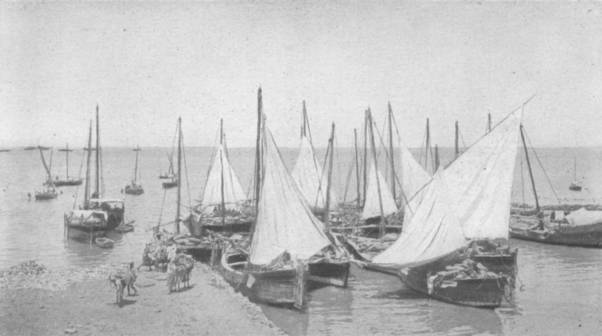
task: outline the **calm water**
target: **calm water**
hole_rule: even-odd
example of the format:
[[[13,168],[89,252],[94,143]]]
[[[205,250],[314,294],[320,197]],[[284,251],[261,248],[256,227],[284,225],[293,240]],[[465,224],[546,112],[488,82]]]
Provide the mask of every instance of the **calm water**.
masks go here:
[[[602,250],[551,246],[512,240],[511,244],[519,249],[519,282],[523,288],[516,290],[513,305],[495,310],[483,310],[456,306],[427,299],[405,288],[398,279],[353,268],[348,289],[323,288],[312,293],[307,314],[263,306],[265,313],[279,326],[292,335],[405,334],[444,335],[464,335],[483,334],[502,335],[599,334],[602,329]],[[114,249],[106,250],[76,242],[63,240],[63,213],[72,207],[78,191],[77,187],[62,188],[63,193],[58,199],[46,202],[28,201],[27,192],[32,193],[43,182],[44,174],[37,151],[14,150],[0,155],[0,269],[32,258],[56,268],[80,266],[140,259],[143,243],[150,238],[149,229],[162,217],[165,223],[175,216],[175,189],[163,192],[157,175],[167,169],[166,149],[146,148],[141,152],[141,173],[145,194],[138,196],[125,196],[126,220],[135,220],[136,230],[124,236],[114,236],[117,241]],[[563,201],[602,202],[602,149],[542,149],[537,152],[559,197]],[[104,183],[107,196],[123,197],[120,191],[131,179],[134,162],[134,151],[108,148],[104,152]],[[190,184],[183,192],[185,206],[199,198],[212,153],[210,148],[191,148],[186,151],[186,170]],[[253,167],[253,149],[231,149],[230,157],[244,187],[248,189]],[[525,170],[522,175],[526,187],[523,192],[521,181],[521,160],[517,160],[513,197],[515,201],[533,202]],[[338,193],[342,196],[352,152],[343,150],[338,153],[339,164],[337,172]],[[534,169],[542,203],[554,203],[556,199],[542,170],[538,167]],[[578,160],[578,176],[584,179],[586,188],[580,193],[568,192],[568,185],[573,178],[573,156]],[[64,158],[61,153],[55,153],[53,167],[54,175],[64,174]],[[81,151],[72,155],[70,171],[77,173],[81,162]],[[294,161],[296,150],[282,149],[282,154],[290,168]],[[443,151],[443,163],[449,158],[450,151]]]

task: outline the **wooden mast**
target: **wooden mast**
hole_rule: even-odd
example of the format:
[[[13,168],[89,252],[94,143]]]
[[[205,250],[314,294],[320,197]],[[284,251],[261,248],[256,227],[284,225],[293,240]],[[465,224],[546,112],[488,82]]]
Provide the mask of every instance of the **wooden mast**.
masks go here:
[[[378,197],[379,199],[379,206],[381,218],[379,229],[379,237],[382,237],[384,235],[385,227],[385,220],[383,207],[382,202],[382,197],[379,177],[375,143],[373,131],[372,119],[370,109],[367,109],[367,117],[369,125],[371,146],[374,164],[374,173],[376,177]]]
[[[521,122],[520,129],[521,137],[524,149],[527,164],[530,178],[531,182],[532,190],[534,195],[537,213],[539,213],[540,209],[537,192],[536,189],[534,180],[532,170],[528,153],[527,145],[526,145],[523,127],[522,123]]]
[[[257,131],[256,138],[255,173],[255,213],[257,219],[259,201],[259,197],[261,186],[261,156],[260,158],[261,152],[260,148],[261,146],[261,140],[262,118],[262,90],[260,86],[257,95],[257,104],[258,102],[257,111]],[[251,236],[253,234],[256,223],[255,219],[251,232]]]
[[[328,160],[328,169],[327,182],[326,191],[325,210],[323,218],[323,221],[328,228],[329,224],[329,219],[330,201],[331,185],[332,173],[333,163],[334,151],[333,144],[335,132],[335,125],[333,121],[331,128],[331,135],[329,141],[329,150],[330,154]]]
[[[224,186],[224,177],[223,156],[224,148],[223,139],[224,135],[223,134],[223,119],[220,118],[220,157],[221,179],[220,187],[221,197],[221,207],[222,227],[226,226],[225,225],[225,207]]]
[[[301,133],[301,137],[306,136],[307,134],[307,120],[306,103],[304,99],[302,102],[302,120]]]
[[[356,179],[356,184],[357,204],[357,208],[360,209],[361,207],[361,196],[360,185],[359,156],[357,144],[357,129],[354,128],[354,139],[355,157]]]
[[[66,179],[70,178],[69,177],[69,147],[67,142],[66,145],[66,150],[65,148],[66,154]]]
[[[434,170],[437,171],[438,169],[440,164],[439,155],[438,145],[436,143],[435,148],[435,153]]]
[[[91,149],[92,141],[92,120],[90,120],[89,129],[89,135],[87,148],[86,171],[85,183],[84,190],[84,209],[88,209],[89,207],[90,189],[90,166],[92,147]]]
[[[389,148],[391,168],[391,177],[392,195],[394,200],[396,200],[396,185],[395,162],[394,158],[395,154],[393,146],[393,140],[392,121],[393,115],[392,108],[390,102],[388,102],[388,112],[389,134]]]
[[[492,126],[492,124],[491,113],[488,113],[488,120],[487,129],[487,133],[491,132]]]
[[[138,145],[137,146],[134,150],[136,153],[135,163],[134,178],[134,184],[137,184],[138,170],[138,165],[139,155],[140,149]]]
[[[178,142],[177,165],[177,199],[176,216],[175,220],[176,226],[176,233],[179,234],[180,232],[180,214],[181,192],[181,151],[182,139],[181,120],[181,116],[178,119]]]
[[[430,122],[428,117],[426,120],[426,132],[425,151],[425,165],[424,163],[425,169],[428,169],[428,163],[430,144],[430,126],[429,124]]]
[[[96,161],[96,165],[95,188],[95,193],[94,193],[96,198],[101,198],[100,191],[100,142],[99,119],[99,107],[97,103],[96,110],[96,151],[95,155]]]
[[[367,140],[368,136],[367,132],[368,128],[368,120],[369,110],[365,110],[364,126],[364,130],[363,157],[363,179],[362,202],[362,207],[365,203],[366,192],[367,184]]]
[[[459,127],[457,119],[455,122],[455,140],[454,144],[455,152],[455,157],[456,159],[459,155]]]

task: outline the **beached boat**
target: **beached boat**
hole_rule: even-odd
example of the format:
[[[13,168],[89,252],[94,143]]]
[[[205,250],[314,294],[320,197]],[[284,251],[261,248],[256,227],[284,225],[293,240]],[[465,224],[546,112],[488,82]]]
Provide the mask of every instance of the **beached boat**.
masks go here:
[[[230,162],[223,130],[223,121],[220,119],[220,139],[216,146],[212,161],[203,190],[201,202],[193,210],[187,222],[192,235],[201,235],[206,231],[234,233],[239,232],[249,232],[251,224],[254,219],[253,206],[248,202],[247,197]]]
[[[136,152],[135,165],[134,171],[133,178],[130,184],[127,185],[124,190],[126,194],[135,195],[140,195],[144,193],[144,191],[143,187],[139,184],[138,183],[138,179],[139,173],[138,171],[139,153],[141,149],[138,147],[132,150]]]
[[[313,214],[307,202],[283,163],[271,133],[263,121],[261,95],[261,89],[258,90],[258,118],[255,173],[255,182],[256,218],[252,232],[251,245],[248,253],[240,249],[226,248],[222,254],[220,270],[224,277],[230,284],[252,300],[277,305],[292,305],[301,310],[305,304],[307,281],[314,281],[317,285],[340,284],[335,280],[345,278],[343,285],[347,285],[348,267],[339,267],[349,262],[345,254],[326,232],[324,225]],[[315,273],[311,274],[310,266]]]
[[[62,186],[74,186],[81,185],[84,179],[80,178],[70,177],[69,174],[69,153],[73,151],[73,149],[70,149],[68,144],[66,144],[66,147],[57,151],[64,152],[65,152],[66,166],[66,174],[64,178],[60,178],[59,176],[56,176],[54,182],[55,186],[59,187]]]
[[[491,246],[493,238],[508,236],[508,223],[510,214],[512,181],[522,108],[510,114],[489,133],[480,139],[445,169],[440,168],[429,183],[405,206],[404,230],[397,241],[386,250],[373,258],[369,267],[391,274],[398,270],[400,279],[409,287],[437,299],[448,302],[479,307],[495,307],[500,305],[511,285],[515,268],[507,269],[501,266],[497,273],[483,263],[503,260],[498,249]],[[515,262],[516,256],[510,253],[511,262]]]
[[[89,240],[91,243],[95,237],[103,236],[105,232],[113,229],[122,224],[124,221],[125,208],[123,199],[118,199],[104,198],[102,194],[102,169],[101,164],[102,160],[101,156],[102,152],[100,145],[99,107],[96,106],[96,148],[92,151],[92,121],[90,121],[86,160],[86,175],[84,181],[84,198],[83,203],[78,209],[74,209],[64,215],[64,221],[65,231],[67,238]],[[91,194],[91,154],[95,150],[95,188]]]

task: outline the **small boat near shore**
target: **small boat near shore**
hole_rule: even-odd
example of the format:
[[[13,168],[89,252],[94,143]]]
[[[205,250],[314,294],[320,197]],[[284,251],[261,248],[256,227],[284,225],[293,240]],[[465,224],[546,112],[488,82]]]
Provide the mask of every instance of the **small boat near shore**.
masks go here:
[[[106,237],[98,237],[94,239],[94,243],[98,246],[102,248],[111,248],[114,246],[114,242],[113,240]]]
[[[64,178],[60,178],[59,176],[56,176],[54,183],[57,187],[66,186],[77,186],[82,184],[83,180],[82,178],[78,178],[72,177],[69,176],[69,153],[74,151],[72,150],[74,149],[70,149],[68,144],[66,144],[66,147],[58,150],[58,151],[63,152],[65,152],[66,166],[66,174]]]

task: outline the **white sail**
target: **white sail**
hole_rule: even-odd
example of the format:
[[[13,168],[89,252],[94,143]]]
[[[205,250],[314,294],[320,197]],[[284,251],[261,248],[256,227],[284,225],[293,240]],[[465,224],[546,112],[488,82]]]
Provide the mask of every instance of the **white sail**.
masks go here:
[[[310,142],[306,136],[302,136],[301,141],[298,158],[291,174],[304,197],[312,208],[316,208],[320,209],[325,207],[325,203],[327,190],[327,178],[326,174],[322,174],[322,170],[316,157]],[[330,205],[334,207],[338,203],[337,196],[331,187],[330,194]]]
[[[369,172],[364,206],[362,212],[361,218],[366,219],[381,216],[380,204],[378,203],[382,200],[383,215],[387,216],[396,212],[397,208],[395,201],[391,193],[390,188],[387,184],[385,179],[381,173],[376,170],[374,163],[372,163]],[[381,198],[378,194],[380,188]],[[378,182],[377,179],[377,175],[378,173]]]
[[[410,223],[404,222],[404,230],[396,242],[387,249],[373,259],[373,263],[404,265],[428,260],[442,256],[460,248],[467,244],[461,225],[451,208],[454,205],[441,168],[434,176],[432,182],[425,187],[422,192],[422,200],[414,210],[413,215],[409,217]]]
[[[262,185],[259,200],[257,217],[250,250],[250,263],[258,265],[266,265],[286,251],[295,259],[308,259],[330,244],[329,240],[324,231],[324,226],[312,213],[306,201],[283,163],[270,131],[266,128],[263,143]]]
[[[240,203],[246,200],[246,196],[240,183],[229,161],[225,151],[223,145],[219,144],[206,182],[202,199],[203,211],[206,214],[211,214],[216,206],[220,206],[222,201],[222,175],[223,177],[223,184],[224,204],[226,209],[239,209]]]
[[[421,166],[407,147],[406,147],[401,143],[399,144],[400,150],[400,162],[401,168],[399,178],[402,190],[407,201],[412,200],[416,195],[431,179],[431,175]]]
[[[518,145],[519,129],[522,117],[522,109],[512,113],[489,133],[469,148],[445,170],[446,181],[455,201],[454,210],[468,238],[481,239],[508,239],[512,182]]]

